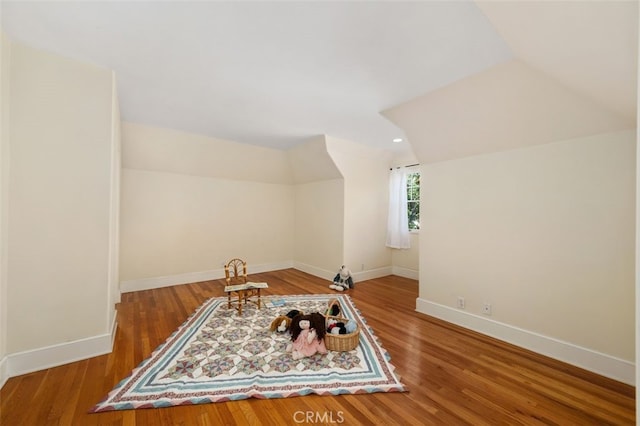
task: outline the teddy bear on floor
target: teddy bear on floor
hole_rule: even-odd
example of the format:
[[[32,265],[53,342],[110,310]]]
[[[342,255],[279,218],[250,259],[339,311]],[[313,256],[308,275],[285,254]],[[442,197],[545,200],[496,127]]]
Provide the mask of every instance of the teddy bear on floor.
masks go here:
[[[317,353],[326,354],[327,350],[324,343],[324,337],[326,333],[325,318],[322,314],[316,312],[308,315],[298,315],[294,317],[291,323],[290,330],[292,343],[288,345],[286,351],[292,353],[293,360],[296,360],[313,355]]]
[[[350,270],[344,265],[342,266],[334,278],[332,284],[328,287],[338,291],[342,291],[346,290],[350,288],[354,288],[354,285]]]

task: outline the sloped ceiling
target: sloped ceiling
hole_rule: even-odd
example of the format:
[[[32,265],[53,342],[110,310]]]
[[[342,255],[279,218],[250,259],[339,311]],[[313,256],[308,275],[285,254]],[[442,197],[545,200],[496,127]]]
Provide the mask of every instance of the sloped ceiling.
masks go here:
[[[396,152],[396,156],[412,156],[412,148],[421,163],[522,145],[635,125],[638,27],[637,1],[578,1],[270,2],[37,2],[2,1],[2,29],[12,40],[115,70],[123,120],[179,130],[220,139],[284,149],[308,142],[314,135],[326,135]],[[524,86],[544,87],[550,111],[545,112],[545,100]],[[391,138],[408,136],[410,144],[391,144]],[[494,68],[497,79],[485,73]],[[504,89],[513,86],[519,96]],[[449,100],[447,90],[456,95]]]
[[[457,82],[385,112],[386,116],[403,128],[411,141],[416,156],[422,164],[450,160],[458,158],[569,139],[633,127],[633,121],[628,119],[579,92],[573,90],[542,72],[519,60],[513,60]]]
[[[517,58],[542,71],[569,87],[582,93],[631,120],[636,120],[638,29],[638,1],[544,1],[502,2],[478,1],[478,5],[498,32],[507,43]]]
[[[93,1],[47,2],[2,1],[2,28],[13,40],[115,70],[123,119],[131,122],[170,128],[226,140],[286,149],[321,134],[389,150],[406,150],[408,144],[392,144],[392,139],[402,135],[402,131],[378,113],[382,110],[511,58],[511,52],[473,2],[335,2],[149,1]]]
[[[636,126],[638,10],[636,2],[479,2],[480,7],[511,48],[517,58],[433,91],[385,111],[384,115],[404,129],[420,162],[429,163],[632,128]]]
[[[288,156],[293,176],[293,181],[297,184],[306,183],[324,180],[329,180],[342,178],[343,176],[328,152],[326,138],[323,134],[312,138],[304,143],[299,144],[288,150]]]

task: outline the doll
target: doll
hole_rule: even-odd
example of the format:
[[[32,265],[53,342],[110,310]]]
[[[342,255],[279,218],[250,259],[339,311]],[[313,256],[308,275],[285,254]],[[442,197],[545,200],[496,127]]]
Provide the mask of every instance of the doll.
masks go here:
[[[280,315],[271,322],[270,329],[272,332],[285,333],[289,328],[291,323],[291,319],[285,315]]]
[[[334,278],[332,283],[329,288],[339,291],[343,291],[352,288],[354,288],[354,284],[353,279],[351,275],[351,271],[344,265],[342,266]]]
[[[311,356],[317,353],[326,354],[327,350],[324,343],[324,337],[326,332],[325,319],[323,315],[317,312],[307,315],[298,315],[292,320],[290,328],[292,344],[287,347],[287,352],[291,352],[294,360],[300,359],[304,357]]]
[[[296,315],[303,314],[303,312],[294,309],[290,311],[285,315],[280,315],[273,320],[270,326],[270,330],[273,332],[284,333],[289,330],[290,326],[291,326],[291,322]]]

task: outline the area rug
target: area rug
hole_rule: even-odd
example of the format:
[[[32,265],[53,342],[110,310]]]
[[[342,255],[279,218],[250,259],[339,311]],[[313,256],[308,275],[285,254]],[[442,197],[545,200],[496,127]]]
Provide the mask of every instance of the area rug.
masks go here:
[[[248,303],[239,317],[237,310],[227,308],[227,299],[223,297],[209,299],[175,332],[127,377],[118,384],[91,412],[163,407],[239,400],[249,398],[282,398],[312,394],[329,395],[407,391],[396,375],[388,354],[383,348],[348,295],[321,294],[280,296],[271,300],[263,298],[265,306],[260,309]],[[333,351],[296,360],[285,350],[290,341],[290,335],[271,332],[269,326],[273,319],[294,309],[309,313],[326,311],[329,299],[338,298],[342,311],[342,316],[355,321],[361,329],[359,343],[354,350],[342,352]]]

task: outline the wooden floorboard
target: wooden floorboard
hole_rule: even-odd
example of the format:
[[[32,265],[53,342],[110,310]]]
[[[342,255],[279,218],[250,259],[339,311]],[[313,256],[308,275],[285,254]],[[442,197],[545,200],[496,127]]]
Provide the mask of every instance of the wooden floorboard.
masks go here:
[[[88,410],[106,396],[108,392],[172,333],[199,306],[210,297],[223,296],[223,282],[218,280],[122,294],[118,310],[118,326],[113,353],[9,379],[0,392],[0,422],[2,426],[47,425],[234,425],[336,424],[355,425],[381,424],[488,425],[608,425],[635,425],[635,391],[633,387],[415,312],[418,283],[395,275],[358,283],[348,293],[391,356],[391,361],[409,392],[360,395],[317,396],[264,400],[252,399],[241,401],[157,409],[132,410],[89,414]],[[251,275],[250,280],[269,282],[269,288],[262,291],[265,295],[320,293],[331,293],[329,282],[293,269]]]

